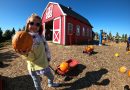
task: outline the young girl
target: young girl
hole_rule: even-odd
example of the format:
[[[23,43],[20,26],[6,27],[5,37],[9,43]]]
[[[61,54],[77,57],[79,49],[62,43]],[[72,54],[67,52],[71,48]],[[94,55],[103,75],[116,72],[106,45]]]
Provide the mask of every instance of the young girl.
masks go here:
[[[38,75],[44,75],[48,77],[48,86],[51,87],[56,87],[60,85],[58,83],[53,83],[54,77],[49,67],[49,62],[51,59],[50,53],[47,42],[46,41],[43,35],[42,34],[43,29],[42,28],[42,23],[41,19],[38,15],[34,14],[33,14],[27,19],[27,23],[25,29],[28,33],[32,35],[33,39],[33,44],[32,49],[29,53],[28,50],[25,52],[19,51],[17,52],[21,54],[27,58],[28,69],[29,73],[31,76],[33,80],[36,90],[42,90],[40,81],[40,76]]]

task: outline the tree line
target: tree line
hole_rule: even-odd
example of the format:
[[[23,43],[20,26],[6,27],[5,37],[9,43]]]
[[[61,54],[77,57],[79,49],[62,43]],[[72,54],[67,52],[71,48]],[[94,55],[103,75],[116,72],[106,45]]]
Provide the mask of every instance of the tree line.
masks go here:
[[[16,32],[15,28],[11,29],[13,30],[7,29],[4,33],[3,31],[0,27],[0,43],[3,42],[7,41],[5,40],[10,40],[15,33]],[[18,28],[20,29],[16,31],[18,31],[24,30],[25,27],[23,27],[23,29]]]
[[[118,32],[117,32],[115,36],[111,34],[113,33],[109,32],[108,34],[105,32],[103,32],[103,40],[104,38],[111,41],[116,41],[117,40],[122,42],[126,42],[128,38],[128,35],[127,34],[123,34],[120,36]],[[99,35],[96,31],[95,33],[95,39],[98,40],[99,39]]]
[[[119,41],[126,42],[128,38],[128,35],[126,34],[122,34],[122,36],[120,36],[118,32],[117,32],[115,36],[114,37],[110,31],[108,34],[105,32],[103,32],[103,38],[107,39],[108,40],[113,41],[118,40]],[[15,28],[14,28],[11,30],[9,30],[9,29],[4,32],[3,31],[0,27],[0,42],[3,42],[7,40],[10,40],[15,33],[16,32]],[[93,33],[95,34],[93,38],[95,39],[93,40],[99,40],[99,34],[96,32]],[[18,31],[24,30],[25,29],[25,25],[22,29],[18,28],[20,29],[16,31]]]

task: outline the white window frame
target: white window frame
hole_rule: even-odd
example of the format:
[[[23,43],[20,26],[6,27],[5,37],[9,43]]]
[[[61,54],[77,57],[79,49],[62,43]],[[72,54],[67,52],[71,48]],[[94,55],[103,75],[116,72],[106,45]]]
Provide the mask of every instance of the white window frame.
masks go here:
[[[82,32],[82,36],[85,36],[86,32],[85,34],[86,30],[85,32],[85,27],[83,27]]]
[[[51,5],[51,6],[47,8],[46,13],[46,19],[51,18],[53,15],[52,16],[53,12],[53,5]]]
[[[92,37],[92,30],[89,30],[89,37]]]
[[[73,24],[72,23],[68,23],[68,34],[72,34],[73,30]]]
[[[85,34],[86,38],[88,36],[88,32],[86,27]]]
[[[87,27],[87,37],[89,37],[89,29]]]
[[[79,36],[80,36],[80,26],[78,24],[76,27],[76,35]]]

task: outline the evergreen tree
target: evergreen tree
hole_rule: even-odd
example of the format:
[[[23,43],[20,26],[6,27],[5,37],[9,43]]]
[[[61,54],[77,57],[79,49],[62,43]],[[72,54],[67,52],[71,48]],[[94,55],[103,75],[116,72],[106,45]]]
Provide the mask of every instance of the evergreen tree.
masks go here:
[[[13,28],[11,32],[11,38],[15,33],[15,29]]]
[[[0,27],[0,37],[2,37],[2,33],[3,33]]]
[[[2,42],[3,38],[2,36],[3,32],[0,27],[0,42]]]
[[[116,39],[120,39],[118,38],[120,37],[118,31],[116,34]]]
[[[115,38],[117,44],[119,41],[119,37],[120,39],[119,33],[117,31]]]
[[[127,41],[128,37],[126,33],[124,39],[125,37],[125,41]]]
[[[12,35],[15,34],[15,29],[13,27],[12,31]]]
[[[18,31],[21,31],[21,29],[20,27]]]
[[[24,30],[25,30],[25,26],[21,29]]]
[[[11,39],[12,35],[12,34],[10,30],[6,30],[4,34],[3,35],[4,39],[7,40]]]
[[[122,41],[124,42],[125,41],[125,37],[123,33],[122,35]]]
[[[97,32],[95,32],[95,40],[98,40],[99,38],[99,36]]]
[[[113,38],[113,37],[110,31],[109,35],[108,35],[110,40],[114,39]]]

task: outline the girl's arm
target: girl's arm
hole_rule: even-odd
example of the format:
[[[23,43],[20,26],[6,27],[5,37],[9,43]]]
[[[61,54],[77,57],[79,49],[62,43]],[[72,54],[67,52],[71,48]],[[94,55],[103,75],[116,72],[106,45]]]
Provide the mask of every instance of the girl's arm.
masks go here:
[[[29,61],[34,61],[36,58],[34,53],[31,49],[31,51],[27,53],[22,53],[22,54],[20,53],[22,52],[18,53],[21,54],[21,55],[22,58]]]

